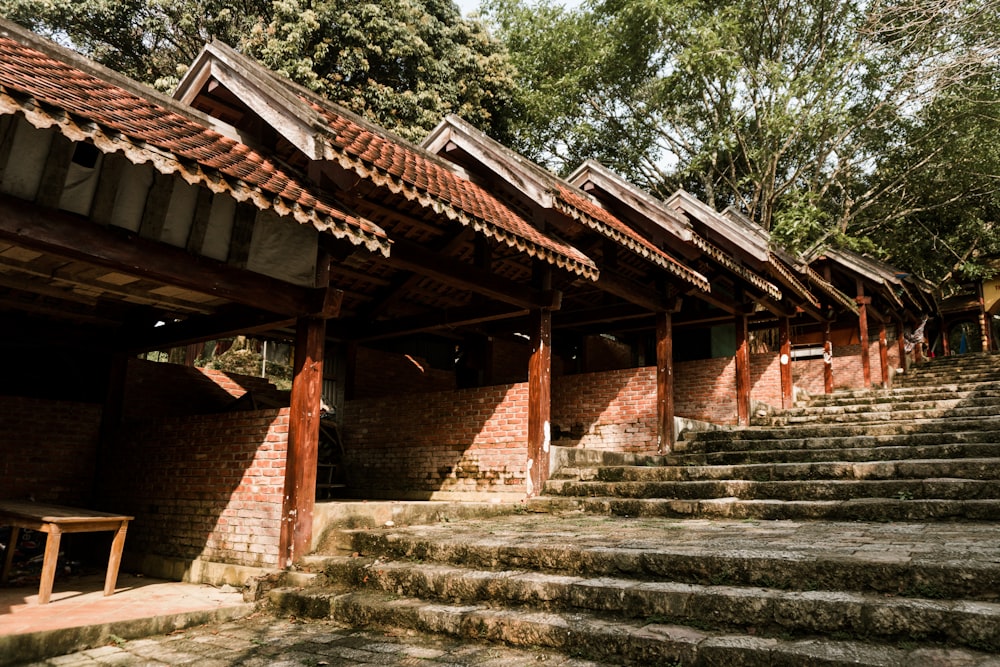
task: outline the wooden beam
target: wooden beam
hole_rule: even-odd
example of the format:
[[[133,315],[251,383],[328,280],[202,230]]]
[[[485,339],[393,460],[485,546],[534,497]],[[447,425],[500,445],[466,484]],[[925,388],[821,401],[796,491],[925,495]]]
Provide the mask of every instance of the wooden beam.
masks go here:
[[[542,492],[542,488],[548,476],[551,428],[551,314],[547,309],[536,309],[531,312],[531,354],[529,359],[528,388],[528,428],[527,467],[527,497],[534,497]]]
[[[897,330],[896,333],[897,345],[899,360],[899,365],[905,374],[909,371],[909,364],[905,346],[906,344],[904,333],[904,323],[902,318],[897,318],[896,323]]]
[[[118,349],[130,353],[139,353],[154,350],[161,350],[244,334],[258,333],[293,326],[296,320],[283,315],[240,307],[231,307],[213,315],[199,316],[195,315],[181,321],[143,330],[128,329],[124,332]]]
[[[322,313],[327,304],[327,290],[323,288],[313,289],[295,286],[257,273],[234,268],[213,259],[195,256],[183,250],[89,222],[71,214],[32,206],[20,199],[0,194],[0,238],[39,250],[109,268],[235,302],[283,314],[296,316]]]
[[[790,318],[780,318],[779,323],[779,360],[782,408],[787,410],[793,406],[794,394],[791,360],[791,333]]]
[[[736,352],[735,356],[736,378],[737,421],[739,426],[748,426],[750,422],[750,356],[748,330],[748,317],[744,314],[737,314],[735,318],[736,336]]]
[[[383,261],[394,268],[415,272],[434,279],[446,285],[474,292],[521,308],[532,309],[543,308],[547,310],[558,310],[561,304],[561,292],[554,290],[539,290],[511,281],[458,260],[429,253],[417,245],[403,241],[395,241],[392,246],[389,257]]]
[[[386,321],[368,322],[344,320],[338,323],[338,338],[360,342],[385,339],[444,328],[458,328],[489,322],[523,317],[530,312],[526,309],[516,309],[507,304],[491,302],[486,304],[450,309],[438,309],[426,314]]]
[[[569,311],[564,309],[553,314],[553,328],[566,328],[583,327],[598,324],[602,324],[650,317],[650,312],[645,309],[639,308],[633,304],[627,303],[608,306],[602,305]]]
[[[858,329],[859,327],[859,340],[861,344],[861,354],[863,373],[863,383],[866,388],[871,386],[871,368],[868,335],[869,337],[867,317],[867,304],[859,300]]]
[[[297,321],[293,380],[290,401],[285,479],[279,545],[279,567],[288,568],[308,554],[311,543],[316,481],[326,321],[318,318],[303,317]]]
[[[675,443],[674,422],[675,409],[674,404],[672,320],[672,314],[668,312],[661,312],[656,314],[656,352],[657,374],[657,429],[658,453],[665,454],[672,452]]]
[[[628,302],[646,309],[651,312],[663,312],[671,309],[673,300],[655,290],[623,276],[614,273],[603,266],[596,286],[604,291]]]

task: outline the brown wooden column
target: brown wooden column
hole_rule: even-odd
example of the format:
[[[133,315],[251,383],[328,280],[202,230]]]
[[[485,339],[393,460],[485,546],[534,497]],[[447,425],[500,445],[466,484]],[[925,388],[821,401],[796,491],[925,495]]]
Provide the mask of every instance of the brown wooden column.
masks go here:
[[[551,312],[547,309],[531,310],[530,318],[531,340],[531,355],[529,361],[528,388],[528,436],[527,459],[527,497],[533,497],[541,493],[543,485],[549,475],[549,466],[551,403]]]
[[[297,320],[293,380],[291,393],[285,480],[279,548],[279,566],[286,569],[309,552],[312,539],[312,525],[316,480],[326,322],[323,318],[302,317]]]
[[[659,312],[656,317],[657,409],[658,453],[663,454],[671,452],[675,443],[674,422],[673,358],[672,335],[672,314],[668,312]]]
[[[906,351],[906,344],[904,332],[904,324],[902,319],[898,319],[896,322],[897,332],[897,344],[900,368],[906,373],[909,369],[908,357]]]
[[[793,389],[793,383],[791,359],[791,335],[790,318],[785,317],[779,320],[779,356],[782,409],[791,408],[794,400]]]
[[[824,365],[824,391],[828,394],[833,392],[833,351],[832,342],[830,338],[830,325],[828,322],[824,329],[823,357]]]
[[[735,317],[736,331],[736,353],[735,358],[736,378],[737,421],[739,426],[748,426],[750,421],[751,404],[750,387],[750,354],[748,336],[748,318],[746,314],[740,313]]]
[[[886,328],[884,321],[880,321],[878,329],[879,341],[879,352],[881,368],[881,383],[883,388],[889,388],[890,377]]]
[[[863,383],[866,388],[871,386],[871,368],[869,346],[869,338],[867,316],[867,306],[870,302],[870,298],[859,295],[856,300],[859,306],[858,322],[861,347],[861,353],[863,372]]]

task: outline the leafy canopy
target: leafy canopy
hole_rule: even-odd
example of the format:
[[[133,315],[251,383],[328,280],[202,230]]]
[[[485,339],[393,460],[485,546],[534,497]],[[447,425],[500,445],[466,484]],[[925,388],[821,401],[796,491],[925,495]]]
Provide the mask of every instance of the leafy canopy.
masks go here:
[[[995,86],[1000,40],[992,28],[1000,17],[999,0],[774,0],[765,4],[748,0],[591,0],[571,11],[549,1],[486,0],[484,16],[510,50],[518,72],[522,115],[517,118],[517,149],[563,173],[594,157],[648,190],[663,195],[683,186],[720,210],[731,205],[772,232],[778,242],[795,249],[833,240],[863,249],[876,249],[932,278],[966,266],[990,244],[970,239],[989,236],[987,183],[996,183],[1000,170],[995,151],[979,144],[996,126]],[[944,263],[921,263],[904,240],[908,230],[952,247]],[[959,144],[978,155],[962,152],[963,178],[953,171]],[[964,225],[945,224],[961,217]]]
[[[174,85],[205,43],[216,38],[262,61],[267,66],[410,139],[419,139],[449,113],[457,114],[500,140],[507,139],[507,111],[513,103],[510,64],[501,45],[479,23],[465,21],[451,0],[82,0],[0,0],[0,14],[75,48],[99,62],[133,78],[167,90]]]

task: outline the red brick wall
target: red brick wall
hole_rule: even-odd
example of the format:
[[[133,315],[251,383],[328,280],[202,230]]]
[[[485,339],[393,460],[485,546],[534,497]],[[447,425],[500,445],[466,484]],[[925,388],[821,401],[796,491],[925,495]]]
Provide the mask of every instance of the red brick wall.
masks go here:
[[[93,485],[102,408],[98,405],[84,403],[4,396],[0,396],[0,478],[0,499],[26,500],[31,497],[40,502],[88,506],[93,504]]]
[[[675,412],[677,416],[720,424],[735,424],[737,420],[737,410],[735,394],[735,358],[731,357],[718,358],[676,363],[674,367]]]
[[[342,436],[345,443],[345,473],[351,494],[358,497],[403,498],[443,497],[447,494],[466,494],[525,493],[527,422],[527,383],[453,391],[348,401],[345,407]]]
[[[366,348],[358,347],[354,375],[354,399],[366,399],[408,393],[423,393],[453,390],[456,386],[456,377],[453,371],[431,368],[427,361],[421,358]]]
[[[864,386],[863,366],[860,345],[834,346],[833,373],[834,390],[859,389]],[[794,385],[806,390],[810,394],[824,394],[823,359],[797,360],[792,363]],[[881,382],[881,369],[877,340],[870,346],[870,363],[871,379],[874,386],[879,386]],[[890,371],[890,379],[899,355],[894,344],[889,347]]]
[[[126,551],[184,559],[198,558],[218,562],[257,567],[276,567],[287,446],[288,408],[274,410],[154,419],[125,425],[116,453],[114,472],[104,493],[107,504],[117,511],[134,515],[136,520],[130,524]]]
[[[281,392],[265,378],[243,376],[215,370],[187,367],[182,365],[131,359],[129,363],[125,397],[124,414],[127,419],[144,419],[159,417],[222,412],[232,408],[235,401],[249,392],[260,401],[268,403],[267,407],[288,405],[288,392]]]
[[[557,444],[604,450],[643,453],[655,453],[657,449],[656,406],[656,367],[641,368],[572,375],[554,379],[552,386],[552,414],[553,438]]]
[[[760,354],[751,354],[750,378],[751,382],[751,400],[764,403],[778,409],[782,407],[780,376],[780,358],[778,354],[769,352]]]

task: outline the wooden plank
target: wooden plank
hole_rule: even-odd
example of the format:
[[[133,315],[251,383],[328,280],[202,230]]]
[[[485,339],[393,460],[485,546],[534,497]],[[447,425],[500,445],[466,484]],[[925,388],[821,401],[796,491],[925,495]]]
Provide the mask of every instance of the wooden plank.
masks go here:
[[[54,133],[35,200],[38,205],[51,208],[58,208],[65,186],[67,174],[70,166],[75,148],[75,143],[60,133]]]
[[[673,352],[672,337],[672,314],[668,312],[661,312],[656,315],[656,351],[657,373],[657,409],[658,453],[666,454],[671,452],[675,443],[674,422]]]
[[[896,334],[899,363],[905,374],[909,371],[908,357],[905,349],[904,324],[903,320],[900,318],[896,320]]]
[[[103,226],[108,226],[112,220],[118,189],[124,169],[131,163],[120,153],[105,154],[101,164],[101,169],[91,209],[90,217],[93,222]]]
[[[750,421],[750,353],[748,335],[748,317],[744,314],[737,314],[735,318],[736,336],[736,352],[735,356],[736,380],[737,423],[741,426],[748,426]]]
[[[211,215],[212,204],[214,195],[209,189],[201,188],[198,193],[194,216],[191,227],[189,231],[186,246],[187,250],[192,253],[197,255],[201,255]]]
[[[298,320],[296,327],[295,357],[290,405],[287,456],[281,526],[279,540],[279,565],[283,568],[289,567],[308,554],[312,539],[312,525],[318,457],[318,448],[326,320],[306,317]]]
[[[522,317],[528,314],[528,309],[518,309],[503,303],[487,302],[481,305],[447,309],[437,309],[427,314],[371,323],[364,320],[352,321],[341,321],[338,325],[338,337],[359,342],[379,340],[446,328],[457,328],[489,322]]]
[[[164,174],[154,171],[153,176],[153,184],[147,195],[139,230],[140,237],[157,241],[162,237],[170,202],[176,181],[175,175],[169,174]]]
[[[530,313],[531,347],[528,374],[528,440],[527,463],[527,497],[534,497],[542,492],[542,488],[548,476],[551,426],[551,312],[546,309],[536,309]]]
[[[4,115],[0,117],[0,184],[2,184],[5,172],[10,158],[17,126],[17,116],[13,115]]]
[[[34,249],[114,269],[123,273],[139,276],[214,297],[284,314],[297,316],[320,313],[327,305],[328,291],[324,288],[302,288],[255,273],[235,268],[209,258],[194,256],[181,249],[103,228],[68,214],[24,205],[24,201],[0,194],[0,238]]]
[[[234,218],[227,263],[238,268],[245,268],[249,258],[252,238],[258,210],[254,205],[248,202],[242,202],[237,205]]]

